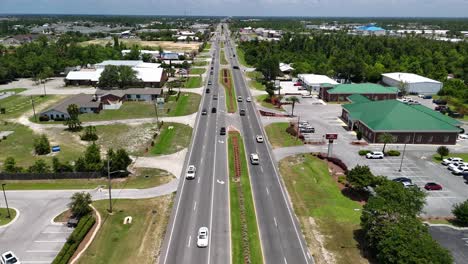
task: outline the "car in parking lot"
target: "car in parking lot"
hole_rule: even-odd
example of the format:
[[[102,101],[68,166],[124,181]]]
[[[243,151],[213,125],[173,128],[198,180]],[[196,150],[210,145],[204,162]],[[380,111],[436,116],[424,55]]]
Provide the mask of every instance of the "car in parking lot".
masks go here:
[[[194,179],[195,177],[196,171],[196,167],[193,165],[189,165],[187,171],[186,175],[186,179]]]
[[[459,134],[459,137],[457,138],[462,139],[468,139],[468,134]]]
[[[450,157],[442,160],[441,164],[446,166],[454,162],[463,162],[463,159],[458,157]]]
[[[207,227],[200,227],[198,232],[197,241],[197,246],[201,248],[207,247],[208,245],[209,238],[208,236],[208,232],[209,232]]]
[[[315,128],[309,125],[309,126],[302,127],[299,129],[301,133],[315,133]]]
[[[367,159],[383,159],[384,157],[384,156],[383,152],[379,151],[373,151],[366,154],[366,156]]]
[[[226,128],[225,127],[221,127],[220,130],[220,135],[225,135],[226,133]]]
[[[237,99],[238,102],[242,102],[243,101],[242,96],[238,96]]]
[[[464,173],[468,173],[468,165],[462,165],[452,170],[452,174],[457,175],[463,175]]]
[[[440,99],[433,99],[433,101],[431,101],[435,104],[440,105],[446,105],[447,103],[447,101]]]
[[[3,253],[0,258],[1,264],[20,264],[20,262],[16,256],[12,251],[8,251],[4,253]]]
[[[213,75],[213,71],[212,72],[211,70],[210,75]]]
[[[468,165],[468,163],[462,162],[453,162],[447,166],[447,169],[451,171],[452,171],[457,168],[464,165]]]
[[[207,110],[204,108],[201,113],[203,115],[207,115]]]
[[[250,160],[252,165],[258,165],[259,163],[259,157],[257,153],[254,153],[250,154]]]
[[[237,66],[233,66],[233,69],[239,69],[239,67]]]
[[[264,142],[264,139],[262,135],[258,135],[256,136],[256,140],[259,144],[260,143]]]
[[[313,98],[313,95],[309,94],[302,94],[301,97],[304,98]]]
[[[240,112],[239,112],[241,116],[245,116],[246,112],[245,109],[240,109]]]
[[[409,182],[403,181],[404,182],[400,182],[403,186],[405,188],[417,187],[418,186],[414,184]]]
[[[412,180],[410,178],[404,177],[399,177],[394,179],[391,181],[400,182],[405,182],[412,183]]]
[[[442,190],[442,185],[438,184],[434,182],[429,182],[425,184],[424,188],[427,190]]]

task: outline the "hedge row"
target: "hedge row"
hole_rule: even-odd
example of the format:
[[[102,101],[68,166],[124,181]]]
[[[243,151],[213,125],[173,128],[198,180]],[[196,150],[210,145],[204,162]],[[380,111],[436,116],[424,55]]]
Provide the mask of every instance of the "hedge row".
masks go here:
[[[67,241],[59,253],[55,258],[52,264],[67,264],[86,235],[96,222],[96,221],[93,215],[88,215],[81,218],[77,226],[67,240]]]

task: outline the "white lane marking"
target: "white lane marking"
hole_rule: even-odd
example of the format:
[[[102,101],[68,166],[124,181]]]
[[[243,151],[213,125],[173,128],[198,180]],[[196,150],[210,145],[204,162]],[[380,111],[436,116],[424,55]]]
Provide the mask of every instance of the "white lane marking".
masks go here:
[[[190,247],[191,243],[191,236],[189,236],[187,247]]]
[[[195,211],[197,206],[197,202],[195,200],[193,211]]]
[[[198,177],[198,182],[196,183],[200,183],[201,177]]]
[[[273,217],[276,228],[278,226],[277,222],[276,217]]]
[[[35,243],[64,243],[67,241],[64,239],[60,240],[37,240],[33,242]]]
[[[268,196],[269,194],[269,190],[267,186],[266,189]]]
[[[286,257],[284,257],[284,263],[287,264],[288,263],[286,259]]]
[[[200,163],[202,164],[203,163],[203,159],[204,159],[202,156]]]
[[[263,173],[263,167],[260,167],[261,172]]]
[[[309,252],[307,252],[307,255],[310,260],[311,258],[311,256]]]

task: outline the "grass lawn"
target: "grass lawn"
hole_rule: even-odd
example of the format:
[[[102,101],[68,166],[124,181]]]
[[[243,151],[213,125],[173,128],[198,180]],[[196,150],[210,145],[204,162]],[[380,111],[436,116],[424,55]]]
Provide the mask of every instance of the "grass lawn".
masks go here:
[[[9,223],[16,217],[16,210],[10,208],[9,210],[10,214],[10,219],[8,216],[8,212],[6,208],[0,208],[0,227]]]
[[[199,106],[201,99],[201,95],[193,93],[181,93],[179,97],[178,101],[174,101],[178,98],[175,96],[171,96],[166,104],[165,108],[169,110],[167,114],[169,116],[180,116],[189,115],[194,113],[198,111]]]
[[[249,83],[250,87],[251,87],[257,90],[265,91],[265,85],[264,85],[261,83],[255,80],[250,80]]]
[[[206,69],[204,68],[193,68],[190,70],[190,74],[204,74],[206,71]]]
[[[229,184],[230,194],[231,224],[232,263],[243,263],[242,244],[242,234],[240,212],[239,196],[237,184],[234,180],[235,175],[234,152],[232,141],[234,136],[238,138],[239,146],[239,153],[241,161],[241,178],[240,182],[244,195],[245,211],[248,233],[248,241],[250,250],[251,260],[252,263],[263,263],[260,240],[259,241],[258,226],[256,220],[255,211],[251,189],[243,141],[239,133],[229,132],[229,139],[228,149],[229,161],[229,174],[230,180]]]
[[[7,183],[6,188],[9,190],[53,190],[76,189],[93,189],[99,186],[105,186],[107,189],[108,180],[104,177],[99,179],[69,179],[47,180],[41,180],[13,181],[15,180],[2,181],[2,183]],[[155,187],[170,182],[174,177],[173,175],[166,171],[158,169],[148,168],[138,168],[136,174],[125,178],[113,179],[112,182],[112,188],[119,189],[135,189],[133,188],[141,189]]]
[[[208,61],[202,60],[204,61],[194,61],[192,65],[193,66],[204,66],[208,65]]]
[[[240,64],[241,64],[246,67],[254,67],[252,66],[247,64],[247,62],[245,60],[245,55],[243,50],[237,47],[236,50],[237,50],[237,54]]]
[[[13,95],[6,98],[0,100],[0,108],[5,108],[7,114],[0,114],[0,118],[3,119],[17,118],[22,114],[28,111],[32,110],[31,96]],[[41,96],[35,95],[34,97],[33,95],[34,105],[36,109],[36,112],[38,112],[38,108],[41,108],[51,102],[65,97],[63,96],[49,95],[45,96]],[[10,90],[19,91],[26,89],[12,89]],[[7,91],[9,90],[0,90],[0,92]]]
[[[333,254],[336,259],[335,261],[325,260],[319,263],[369,263],[361,256],[360,251],[357,247],[358,243],[354,238],[354,234],[360,227],[360,210],[356,211],[355,209],[362,209],[361,205],[349,199],[342,194],[336,183],[329,173],[327,164],[323,161],[309,154],[304,154],[286,158],[280,161],[280,171],[283,178],[293,205],[295,213],[300,221],[302,228],[302,232],[305,236],[309,249],[313,255],[320,257],[320,243],[316,241],[315,232],[320,232],[325,249]]]
[[[226,60],[226,56],[224,50],[221,50],[220,55],[220,64],[223,65],[227,65],[228,63],[227,58]]]
[[[15,94],[20,93],[28,89],[22,88],[11,88],[13,89],[8,89],[0,90],[0,93],[7,92],[14,92]]]
[[[34,139],[40,135],[34,133],[30,128],[16,123],[10,123],[0,122],[0,131],[14,131],[14,133],[8,136],[7,139],[2,139],[0,142],[0,164],[8,157],[14,157],[18,166],[25,167],[32,165],[37,159],[43,159],[50,165],[53,156],[50,155],[42,156],[36,156],[33,151],[34,147]],[[49,139],[51,146],[56,145],[60,145],[61,151],[54,155],[60,159],[60,161],[70,161],[74,160],[80,156],[86,147],[69,139],[69,133],[60,129],[61,133],[58,133],[56,137],[53,138],[49,137]]]
[[[255,97],[257,101],[258,102],[259,102],[262,107],[263,105],[263,107],[279,111],[286,111],[282,108],[279,108],[272,104],[266,99],[268,99],[268,95],[266,94],[264,95],[257,96]]]
[[[206,43],[205,47],[203,51],[209,51],[211,48],[211,43]]]
[[[293,136],[286,132],[286,130],[289,126],[289,123],[285,122],[281,122],[283,123],[273,123],[265,127],[265,130],[267,134],[269,142],[270,142],[273,148],[285,147],[303,145],[302,141]]]
[[[200,77],[189,77],[186,82],[185,84],[185,88],[200,88],[202,85],[202,78]]]
[[[231,71],[227,69],[222,69],[221,73],[219,76],[219,82],[222,83],[223,87],[225,88],[226,100],[226,108],[228,109],[228,113],[235,113],[237,110],[237,99],[234,85],[231,73]],[[223,76],[225,71],[226,71],[228,75],[228,79],[229,83],[227,85],[224,81],[224,77]]]
[[[457,157],[461,158],[465,161],[468,161],[468,153],[450,153],[449,156],[445,157],[444,158],[444,159],[450,157]],[[439,154],[434,154],[432,158],[433,161],[437,163],[440,163],[442,160]]]
[[[154,142],[154,146],[150,149],[148,154],[153,155],[160,155],[171,154],[181,150],[188,147],[191,138],[192,130],[190,126],[178,123],[167,123],[165,122],[161,129],[161,133],[157,136]]]
[[[117,200],[113,200],[114,212],[111,216],[107,213],[108,201],[96,201],[92,203],[100,213],[102,218],[102,225],[90,247],[86,250],[77,263],[92,263],[97,264],[116,263],[154,263],[157,258],[156,254],[160,249],[171,211],[174,195],[167,195],[160,197],[148,199],[131,200],[127,199]],[[132,224],[123,225],[123,221],[126,216],[132,216]]]

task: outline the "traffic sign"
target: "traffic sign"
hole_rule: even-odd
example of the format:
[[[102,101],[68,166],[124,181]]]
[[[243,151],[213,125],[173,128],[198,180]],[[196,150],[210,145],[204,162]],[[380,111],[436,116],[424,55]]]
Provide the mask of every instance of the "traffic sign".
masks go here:
[[[334,133],[327,133],[325,137],[327,138],[325,139],[332,140],[336,140],[338,138],[338,134]]]

